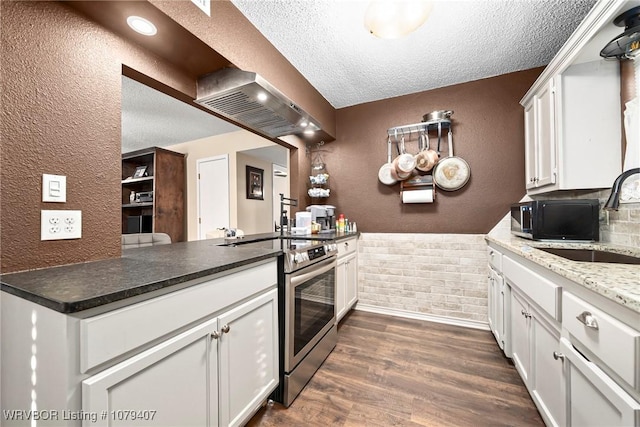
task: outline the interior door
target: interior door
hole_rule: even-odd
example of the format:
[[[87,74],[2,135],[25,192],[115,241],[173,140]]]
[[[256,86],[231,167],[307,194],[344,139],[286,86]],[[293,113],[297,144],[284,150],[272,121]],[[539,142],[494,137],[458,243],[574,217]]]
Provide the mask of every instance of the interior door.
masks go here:
[[[205,239],[207,234],[221,228],[229,228],[230,214],[229,173],[229,167],[228,154],[214,157],[197,160],[197,187],[198,227],[198,239]]]

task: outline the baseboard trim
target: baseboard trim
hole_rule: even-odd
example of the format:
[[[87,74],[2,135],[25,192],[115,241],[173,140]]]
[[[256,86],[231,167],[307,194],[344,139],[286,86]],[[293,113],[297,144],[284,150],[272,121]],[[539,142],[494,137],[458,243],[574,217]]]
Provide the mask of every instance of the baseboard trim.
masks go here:
[[[488,323],[479,321],[464,319],[428,314],[396,309],[357,303],[354,309],[362,311],[386,315],[408,318],[417,320],[421,320],[458,326],[475,329],[490,331]]]

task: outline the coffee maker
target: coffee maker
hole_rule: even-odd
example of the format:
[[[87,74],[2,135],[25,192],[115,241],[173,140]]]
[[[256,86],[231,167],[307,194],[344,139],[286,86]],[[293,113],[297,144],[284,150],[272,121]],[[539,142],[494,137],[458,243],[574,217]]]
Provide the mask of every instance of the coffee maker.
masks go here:
[[[311,212],[312,216],[312,222],[315,222],[321,225],[321,231],[330,231],[335,228],[335,206],[329,205],[311,205],[306,207],[306,211]]]

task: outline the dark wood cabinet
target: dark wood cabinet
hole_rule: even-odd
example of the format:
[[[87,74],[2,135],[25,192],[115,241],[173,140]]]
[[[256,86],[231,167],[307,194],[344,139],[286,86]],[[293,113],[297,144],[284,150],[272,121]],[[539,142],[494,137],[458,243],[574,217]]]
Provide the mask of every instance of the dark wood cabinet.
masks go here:
[[[156,147],[122,154],[122,234],[145,232],[167,233],[174,242],[184,241],[186,236],[185,227],[185,195],[186,187],[185,158],[184,154],[179,153]]]

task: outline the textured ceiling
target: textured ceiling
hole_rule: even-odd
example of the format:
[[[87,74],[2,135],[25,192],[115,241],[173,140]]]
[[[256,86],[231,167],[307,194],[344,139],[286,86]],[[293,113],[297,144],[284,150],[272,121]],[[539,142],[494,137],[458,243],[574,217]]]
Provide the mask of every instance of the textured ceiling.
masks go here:
[[[216,135],[240,130],[240,128],[216,117],[140,83],[127,77],[122,76],[122,152],[128,152],[153,146],[163,147]]]
[[[431,14],[425,25],[403,39],[387,40],[379,39],[367,32],[363,24],[364,12],[369,2],[362,0],[231,0],[253,24],[307,79],[336,109],[377,100],[413,93],[546,65],[565,42],[596,0],[524,0],[434,1]]]
[[[165,147],[176,144],[231,132],[244,131],[236,126],[129,78],[122,76],[122,152],[125,153],[154,146]],[[288,156],[288,150],[274,143],[272,146],[243,151],[245,154],[260,158],[266,161],[286,167]]]

